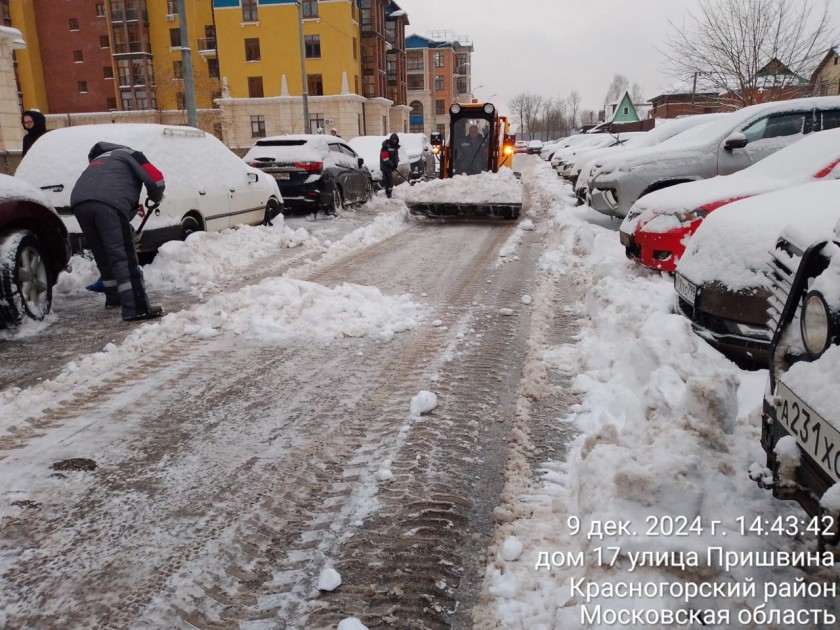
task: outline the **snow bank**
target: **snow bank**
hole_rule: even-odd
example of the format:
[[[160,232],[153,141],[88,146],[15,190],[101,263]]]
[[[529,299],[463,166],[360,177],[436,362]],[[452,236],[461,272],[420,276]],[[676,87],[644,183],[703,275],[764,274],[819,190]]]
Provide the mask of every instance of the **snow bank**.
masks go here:
[[[497,173],[486,172],[475,175],[457,175],[449,179],[420,182],[413,186],[395,190],[395,194],[400,197],[407,203],[444,203],[448,202],[471,203],[522,203],[522,185],[510,169],[502,169]]]

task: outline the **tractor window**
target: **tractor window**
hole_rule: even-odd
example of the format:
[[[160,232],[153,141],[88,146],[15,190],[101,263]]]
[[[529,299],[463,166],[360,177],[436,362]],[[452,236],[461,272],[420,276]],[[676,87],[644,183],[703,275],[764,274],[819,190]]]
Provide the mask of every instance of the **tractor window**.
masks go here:
[[[494,140],[488,137],[490,130],[490,126],[487,120],[466,118],[455,122],[453,126],[451,146],[454,174],[466,174],[470,175],[492,170],[490,164],[490,143]]]

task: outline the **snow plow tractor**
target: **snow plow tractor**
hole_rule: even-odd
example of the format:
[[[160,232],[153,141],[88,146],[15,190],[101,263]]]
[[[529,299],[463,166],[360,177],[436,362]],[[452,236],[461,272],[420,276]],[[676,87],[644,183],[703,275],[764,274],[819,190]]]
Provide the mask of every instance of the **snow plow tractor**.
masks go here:
[[[500,115],[492,103],[456,103],[450,106],[449,143],[444,142],[438,133],[431,134],[431,145],[440,162],[439,179],[422,186],[417,186],[406,202],[411,214],[443,218],[466,217],[489,217],[514,220],[519,218],[522,205],[520,185],[515,186],[515,191],[501,190],[488,181],[465,182],[461,176],[491,177],[505,167],[511,175],[506,181],[512,179],[511,163],[515,148],[515,135],[509,133],[508,119]]]

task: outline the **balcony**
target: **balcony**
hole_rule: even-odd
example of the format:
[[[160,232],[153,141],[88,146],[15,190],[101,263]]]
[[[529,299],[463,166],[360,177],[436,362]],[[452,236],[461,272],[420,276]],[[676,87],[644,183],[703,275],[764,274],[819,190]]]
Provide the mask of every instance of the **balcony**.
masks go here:
[[[134,41],[130,42],[116,42],[113,46],[114,55],[136,53],[141,53],[148,52],[144,50],[142,41]]]
[[[198,54],[204,57],[214,57],[217,53],[217,45],[215,37],[208,37],[204,38],[198,38]]]

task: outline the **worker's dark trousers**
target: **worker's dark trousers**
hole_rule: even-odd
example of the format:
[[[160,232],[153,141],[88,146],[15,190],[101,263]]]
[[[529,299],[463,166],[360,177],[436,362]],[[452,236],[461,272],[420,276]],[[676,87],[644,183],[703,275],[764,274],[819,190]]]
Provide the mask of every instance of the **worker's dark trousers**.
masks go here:
[[[133,232],[127,217],[117,209],[105,203],[93,201],[85,201],[74,206],[73,211],[82,230],[87,245],[91,250],[104,284],[106,296],[106,305],[111,306],[121,305],[123,317],[146,313],[149,309],[148,301],[133,239]]]
[[[387,197],[391,198],[393,187],[393,168],[385,167],[381,169],[383,177],[383,186],[386,192]]]

